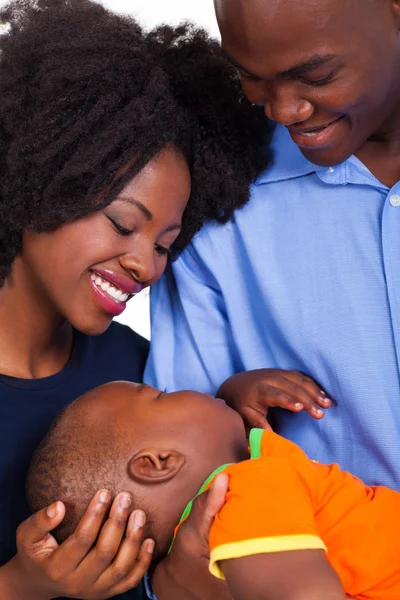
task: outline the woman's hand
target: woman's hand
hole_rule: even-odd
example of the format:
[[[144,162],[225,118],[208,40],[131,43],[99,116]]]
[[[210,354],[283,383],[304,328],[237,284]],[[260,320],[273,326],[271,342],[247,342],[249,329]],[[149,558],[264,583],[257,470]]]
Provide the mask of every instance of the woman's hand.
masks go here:
[[[210,490],[196,498],[191,512],[188,518],[180,527],[172,549],[169,555],[161,561],[155,570],[152,580],[153,591],[159,600],[233,600],[227,584],[211,575],[208,569],[209,559],[208,535],[215,516],[225,503],[225,498],[228,487],[228,475],[221,473],[216,478]]]
[[[224,400],[241,415],[247,427],[257,427],[266,429],[270,428],[267,417],[269,407],[279,407],[295,412],[305,410],[316,419],[321,419],[324,415],[323,409],[329,408],[332,403],[318,384],[310,377],[298,371],[294,371],[275,369],[258,369],[237,374],[230,377],[221,385],[217,393],[218,397]]]
[[[126,493],[118,494],[113,502],[108,517],[102,525],[111,501],[110,492],[103,490],[95,495],[74,533],[60,545],[49,532],[60,524],[65,514],[65,507],[63,503],[57,502],[46,508],[39,511],[21,524],[17,531],[17,555],[0,570],[0,590],[7,589],[7,599],[47,600],[61,596],[73,598],[96,599],[105,599],[124,592],[137,586],[150,566],[155,541],[149,539],[143,540],[145,516],[142,510],[129,511],[130,495]]]

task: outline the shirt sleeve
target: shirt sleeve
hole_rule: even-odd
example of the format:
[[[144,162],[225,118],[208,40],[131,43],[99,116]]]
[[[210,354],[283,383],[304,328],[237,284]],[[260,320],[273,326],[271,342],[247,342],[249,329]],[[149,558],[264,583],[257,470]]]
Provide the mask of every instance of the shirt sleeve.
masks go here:
[[[314,482],[315,476],[311,462],[299,450],[299,459],[276,456],[265,457],[244,462],[229,468],[230,482],[226,503],[216,517],[210,532],[209,540],[210,548],[210,572],[220,578],[224,578],[219,561],[257,554],[306,549],[326,549],[319,535],[314,516]]]
[[[157,342],[152,343],[144,377],[145,382],[170,392],[179,389],[195,389],[201,392],[215,394],[221,383],[238,370],[243,370],[235,350],[229,321],[227,317],[225,304],[218,283],[201,259],[193,246],[189,246],[176,262],[169,266],[161,279],[152,288],[150,297],[151,309],[151,339]]]
[[[146,595],[149,600],[157,600],[157,598],[154,594],[151,587],[150,578],[148,573],[146,573],[144,577],[144,584]]]

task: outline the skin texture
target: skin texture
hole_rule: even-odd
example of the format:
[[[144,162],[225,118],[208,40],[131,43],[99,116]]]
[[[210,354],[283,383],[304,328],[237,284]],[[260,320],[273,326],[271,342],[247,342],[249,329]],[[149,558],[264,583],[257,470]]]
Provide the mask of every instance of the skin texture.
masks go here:
[[[399,2],[392,0],[338,0],[338,2],[306,0],[306,4],[287,0],[215,0],[216,13],[222,37],[222,45],[228,57],[239,70],[244,91],[252,102],[264,106],[266,115],[273,120],[287,127],[304,155],[315,164],[327,166],[338,164],[354,154],[383,182],[391,185],[397,181],[400,173],[399,145],[400,105],[400,82],[398,76],[400,61],[399,25],[400,15]],[[320,143],[301,133],[335,123]],[[309,65],[319,57],[319,64]]]
[[[73,342],[73,327],[87,334],[100,334],[110,325],[112,318],[99,304],[91,286],[89,274],[92,269],[107,269],[145,286],[157,281],[165,267],[169,248],[179,234],[182,216],[190,195],[190,177],[188,167],[181,153],[171,147],[166,147],[125,187],[114,201],[104,209],[64,225],[49,233],[34,234],[28,231],[24,233],[22,254],[15,260],[12,271],[0,293],[0,372],[14,377],[27,378],[45,377],[60,371],[69,359]],[[55,504],[49,513],[44,509],[21,524],[17,533],[17,555],[8,563],[0,568],[0,595],[13,600],[28,597],[34,600],[42,600],[62,596],[82,598],[106,598],[136,586],[148,568],[154,544],[152,540],[144,540],[144,512],[140,511],[129,517],[130,512],[119,496],[115,499],[108,519],[102,528],[103,519],[111,504],[111,495],[107,491],[104,499],[97,493],[73,536],[60,547],[50,533],[64,518],[63,504]],[[133,201],[142,203],[141,209]]]

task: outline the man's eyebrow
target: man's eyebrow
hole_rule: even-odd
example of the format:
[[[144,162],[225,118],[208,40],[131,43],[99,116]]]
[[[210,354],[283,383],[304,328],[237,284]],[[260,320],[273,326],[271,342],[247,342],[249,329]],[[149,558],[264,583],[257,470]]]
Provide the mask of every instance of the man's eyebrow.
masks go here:
[[[284,78],[300,75],[329,61],[336,57],[336,55],[330,54],[315,54],[306,61],[295,66],[287,70],[277,73],[277,77]],[[234,67],[252,77],[261,81],[264,78],[252,72],[233,59],[229,54],[224,51],[224,54],[226,58]]]
[[[316,54],[306,61],[295,66],[285,71],[278,73],[278,77],[283,77],[294,76],[302,74],[312,69],[324,64],[329,61],[336,57],[336,55],[330,54]]]
[[[244,67],[234,59],[225,51],[222,48],[222,51],[226,59],[237,69],[257,79],[262,79],[261,77],[253,73]]]

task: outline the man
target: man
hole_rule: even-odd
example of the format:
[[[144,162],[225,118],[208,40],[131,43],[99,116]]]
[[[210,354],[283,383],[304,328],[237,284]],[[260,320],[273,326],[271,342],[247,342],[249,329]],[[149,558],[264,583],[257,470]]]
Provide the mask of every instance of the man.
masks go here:
[[[298,443],[315,460],[338,463],[370,484],[379,483],[400,489],[399,399],[400,323],[400,2],[393,0],[304,0],[214,0],[226,56],[238,69],[246,95],[253,103],[264,104],[266,115],[277,123],[274,140],[275,164],[258,180],[249,203],[226,227],[207,226],[152,292],[152,327],[155,340],[147,368],[147,380],[170,390],[187,387],[215,393],[221,382],[232,374],[249,369],[294,369],[314,377],[334,402],[322,421],[311,420],[309,415],[281,412],[274,415],[278,432]],[[253,402],[261,405],[260,395]]]

